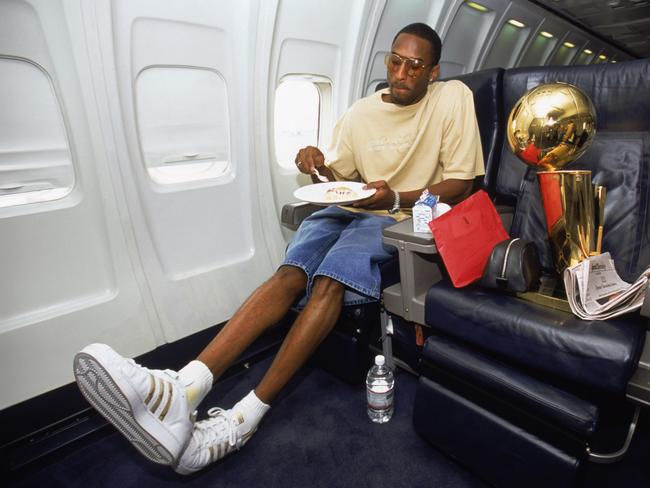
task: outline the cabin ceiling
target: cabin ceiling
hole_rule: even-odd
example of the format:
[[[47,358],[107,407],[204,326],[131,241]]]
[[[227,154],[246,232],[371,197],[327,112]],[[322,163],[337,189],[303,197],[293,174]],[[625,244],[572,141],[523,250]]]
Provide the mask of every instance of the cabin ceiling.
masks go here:
[[[631,54],[640,57],[650,57],[650,0],[537,0],[535,2],[552,10],[556,10],[604,37],[611,39],[613,43],[626,50]]]

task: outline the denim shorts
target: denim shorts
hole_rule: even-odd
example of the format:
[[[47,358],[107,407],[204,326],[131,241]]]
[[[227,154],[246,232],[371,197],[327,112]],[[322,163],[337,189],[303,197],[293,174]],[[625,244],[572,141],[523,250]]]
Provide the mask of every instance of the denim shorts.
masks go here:
[[[381,288],[380,265],[396,254],[397,250],[392,246],[384,245],[382,238],[382,229],[397,222],[391,217],[348,211],[339,207],[332,206],[316,212],[303,221],[288,248],[283,265],[299,266],[308,276],[307,297],[311,296],[315,276],[327,276],[345,285],[344,305],[360,304],[379,300]]]

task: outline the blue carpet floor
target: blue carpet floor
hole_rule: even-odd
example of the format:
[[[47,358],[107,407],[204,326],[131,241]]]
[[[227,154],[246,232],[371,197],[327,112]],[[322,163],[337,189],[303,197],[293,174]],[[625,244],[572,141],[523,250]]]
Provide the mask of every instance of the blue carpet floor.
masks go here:
[[[267,488],[312,487],[428,487],[473,488],[486,486],[445,456],[433,449],[414,432],[411,421],[411,407],[415,393],[416,379],[408,373],[400,372],[396,379],[396,412],[390,423],[379,425],[369,422],[365,410],[365,385],[348,385],[318,368],[306,368],[283,393],[265,418],[258,431],[242,449],[203,471],[190,477],[179,476],[167,467],[153,464],[142,458],[129,443],[114,431],[24,476],[11,485],[23,487],[158,487],[179,486]],[[201,412],[214,405],[229,408],[255,386],[270,363],[268,358],[244,373],[232,377],[217,385],[199,408]]]
[[[300,374],[283,393],[265,418],[259,430],[242,450],[191,477],[179,476],[168,467],[152,464],[141,457],[130,444],[111,428],[106,428],[104,435],[25,473],[10,485],[20,487],[167,487],[172,486],[268,488],[317,487],[329,488],[402,487],[478,488],[487,486],[453,461],[431,447],[412,430],[411,413],[417,378],[399,371],[396,381],[396,411],[392,421],[383,425],[372,424],[365,415],[365,385],[349,385],[318,368],[310,367]],[[630,452],[623,461],[612,466],[592,466],[587,472],[585,487],[647,488],[650,484],[650,419],[645,414]],[[229,408],[256,385],[270,363],[267,358],[243,373],[231,377],[216,386],[201,407],[201,412],[214,405]]]

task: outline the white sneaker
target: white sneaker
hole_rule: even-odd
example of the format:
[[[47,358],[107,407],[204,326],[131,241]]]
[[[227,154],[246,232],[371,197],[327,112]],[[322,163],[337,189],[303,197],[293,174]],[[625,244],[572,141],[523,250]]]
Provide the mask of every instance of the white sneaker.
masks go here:
[[[161,464],[174,464],[191,438],[193,421],[190,417],[189,407],[185,395],[185,389],[178,379],[177,373],[170,370],[150,370],[136,364],[133,360],[122,357],[106,344],[91,344],[75,355],[74,362],[74,374],[78,385],[85,398],[133,444],[143,455],[152,461]]]
[[[209,419],[195,423],[191,440],[174,469],[178,473],[185,475],[191,474],[224,457],[235,450],[239,450],[249,439],[256,429],[246,433],[240,432],[239,425],[243,423],[243,419],[231,410],[225,410],[215,407],[208,410]]]

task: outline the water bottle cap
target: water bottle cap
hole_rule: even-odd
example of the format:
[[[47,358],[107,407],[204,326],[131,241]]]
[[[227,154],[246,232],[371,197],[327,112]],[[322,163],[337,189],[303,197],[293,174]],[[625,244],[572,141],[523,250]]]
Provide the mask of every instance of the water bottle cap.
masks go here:
[[[381,366],[385,364],[385,357],[382,355],[376,355],[375,359],[375,363],[376,365]]]

